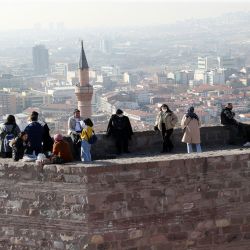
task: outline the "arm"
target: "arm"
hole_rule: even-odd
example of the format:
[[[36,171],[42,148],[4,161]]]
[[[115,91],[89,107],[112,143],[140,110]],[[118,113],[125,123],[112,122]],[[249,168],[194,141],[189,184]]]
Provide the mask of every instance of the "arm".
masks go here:
[[[186,115],[184,115],[181,121],[181,127],[183,130],[186,126],[186,119],[187,121]]]
[[[127,116],[127,120],[128,130],[130,136],[133,135],[133,132],[131,124],[129,119]]]
[[[81,133],[80,136],[81,139],[85,139],[85,137],[88,137],[86,128],[83,128]]]
[[[178,121],[178,117],[173,113],[172,114],[172,118],[171,122],[174,127],[176,125]]]
[[[156,131],[160,129],[158,127],[160,116],[161,113],[158,113],[156,117],[155,123],[154,126],[154,130]]]
[[[5,134],[5,131],[3,123],[1,126],[0,124],[0,135],[1,139],[3,139]]]
[[[58,155],[59,152],[58,147],[58,143],[54,143],[53,146],[53,148],[52,152],[53,150],[53,155]]]
[[[17,123],[14,131],[14,135],[17,136],[18,136],[21,131],[20,130],[19,125],[18,127]]]
[[[73,127],[72,126],[72,118],[71,116],[68,120],[68,128],[69,134],[72,133],[76,132],[75,131]]]
[[[227,118],[228,119],[235,122],[235,123],[239,123],[234,119],[235,113],[233,112],[228,111],[230,110],[224,110],[224,114]]]
[[[113,116],[111,116],[111,117],[108,124],[107,129],[107,133],[106,131],[107,136],[110,136],[112,133],[113,127],[112,123],[113,119]]]
[[[198,126],[201,127],[201,122],[202,121],[198,120]]]
[[[190,117],[186,117],[186,114],[183,118],[182,128],[185,129],[183,128],[187,127],[191,120],[191,118]]]

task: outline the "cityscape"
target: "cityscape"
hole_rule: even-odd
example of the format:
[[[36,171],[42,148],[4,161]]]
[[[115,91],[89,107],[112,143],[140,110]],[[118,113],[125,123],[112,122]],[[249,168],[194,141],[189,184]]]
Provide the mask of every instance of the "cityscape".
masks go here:
[[[15,0],[0,0],[0,224],[0,250],[250,250],[250,2],[230,0]]]
[[[128,27],[104,29],[97,28],[82,30],[65,28],[63,23],[52,23],[47,27],[42,27],[38,24],[31,29],[23,30],[18,33],[11,31],[1,31],[0,46],[0,112],[1,122],[5,119],[7,114],[14,114],[20,127],[24,128],[31,112],[35,110],[46,120],[52,132],[67,133],[67,120],[77,106],[76,89],[79,82],[79,63],[81,51],[81,39],[89,68],[89,83],[93,88],[93,94],[91,104],[92,117],[97,132],[105,132],[109,118],[119,107],[130,118],[134,131],[152,130],[157,112],[163,103],[167,103],[171,109],[175,112],[180,120],[190,106],[194,106],[203,126],[220,124],[220,113],[223,106],[228,102],[232,102],[238,119],[243,122],[248,122],[250,118],[250,30],[249,26],[250,12],[235,12],[216,17],[187,20],[165,25],[157,25],[149,27]]]

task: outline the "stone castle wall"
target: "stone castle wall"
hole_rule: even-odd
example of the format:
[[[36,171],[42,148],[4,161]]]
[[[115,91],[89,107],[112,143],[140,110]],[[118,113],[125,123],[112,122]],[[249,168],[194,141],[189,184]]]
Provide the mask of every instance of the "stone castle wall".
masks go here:
[[[142,154],[153,153],[160,152],[162,148],[162,140],[160,132],[150,131],[144,131],[142,132],[136,132],[129,143],[129,147],[130,151],[135,153]],[[201,127],[201,144],[204,149],[209,148],[217,148],[225,146],[229,140],[229,131],[222,126],[213,126],[209,127]],[[103,133],[98,135],[99,140],[92,148],[92,152],[94,159],[100,159],[111,158],[115,157],[115,151],[114,142],[111,137],[107,138]],[[181,129],[175,129],[172,137],[176,152],[185,151],[186,153],[186,144],[181,142],[182,137],[183,133]],[[237,138],[237,143],[243,143],[242,138]]]
[[[36,249],[91,250],[210,250],[218,249],[243,250],[250,248],[250,150],[233,150],[231,151],[221,151],[199,154],[129,158],[98,161],[89,165],[80,164],[36,166],[31,163],[15,163],[4,159],[0,161],[0,249],[19,249],[32,250]]]

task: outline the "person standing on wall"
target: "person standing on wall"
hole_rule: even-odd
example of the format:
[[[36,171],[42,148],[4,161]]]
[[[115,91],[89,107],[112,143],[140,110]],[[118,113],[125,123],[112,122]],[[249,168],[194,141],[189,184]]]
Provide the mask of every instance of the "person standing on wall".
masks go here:
[[[195,112],[194,114],[194,107],[190,107],[188,110],[188,111],[183,117],[181,122],[181,126],[184,131],[184,136],[183,134],[182,142],[186,143],[187,145],[187,151],[188,153],[192,153],[193,152],[192,145],[195,144],[197,152],[202,152],[200,144],[200,128],[201,124],[199,118]]]
[[[88,118],[84,120],[85,127],[83,129],[81,135],[81,161],[88,163],[90,163],[92,160],[91,154],[90,149],[91,151],[91,145],[90,140],[94,133],[93,127],[93,123],[90,118]]]
[[[115,143],[117,152],[117,154],[121,154],[122,152],[127,153],[129,153],[128,146],[128,140],[132,138],[131,137],[133,134],[133,132],[129,118],[122,113],[124,112],[120,109],[117,109],[116,114],[113,114],[110,119],[108,124],[107,131],[107,136],[111,136],[115,139]]]
[[[75,109],[73,114],[74,115],[70,117],[68,121],[68,133],[70,136],[72,140],[74,149],[74,156],[76,160],[80,160],[81,139],[80,137],[82,130],[84,126],[83,118],[80,115],[80,111],[79,109]]]
[[[176,125],[178,121],[178,119],[174,112],[170,110],[167,104],[163,104],[160,109],[160,111],[157,116],[154,128],[155,131],[160,130],[162,134],[163,142],[162,149],[162,153],[171,152],[172,152],[174,146],[171,140],[171,136],[173,132],[173,130]]]

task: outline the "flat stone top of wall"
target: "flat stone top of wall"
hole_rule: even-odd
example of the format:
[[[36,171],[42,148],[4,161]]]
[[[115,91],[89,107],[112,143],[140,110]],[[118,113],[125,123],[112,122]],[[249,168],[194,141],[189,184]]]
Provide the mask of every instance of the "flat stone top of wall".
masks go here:
[[[81,176],[89,174],[96,174],[104,172],[109,172],[126,171],[140,169],[145,168],[166,167],[174,162],[185,166],[185,162],[192,161],[196,161],[209,160],[216,158],[222,162],[225,161],[229,161],[234,157],[245,155],[248,157],[250,153],[250,149],[233,149],[229,150],[222,150],[205,152],[201,153],[183,154],[161,155],[156,156],[123,158],[116,159],[102,160],[97,160],[90,164],[85,164],[81,162],[70,163],[66,164],[59,165],[57,164],[45,165],[41,167],[36,165],[34,162],[15,162],[10,159],[0,159],[0,178],[6,177],[6,174],[12,178],[19,177],[16,179],[39,179],[39,173],[60,173],[70,175],[77,175]],[[23,176],[14,173],[19,171],[29,173],[29,175],[25,175]]]

